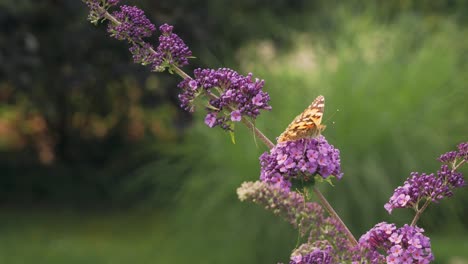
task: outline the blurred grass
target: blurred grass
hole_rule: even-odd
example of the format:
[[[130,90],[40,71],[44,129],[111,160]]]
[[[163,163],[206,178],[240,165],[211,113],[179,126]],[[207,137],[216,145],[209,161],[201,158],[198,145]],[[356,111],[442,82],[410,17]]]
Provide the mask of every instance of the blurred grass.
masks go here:
[[[337,31],[325,41],[312,32],[291,32],[291,38],[297,38],[295,49],[284,51],[265,40],[257,40],[238,52],[244,73],[251,70],[257,76],[266,80],[266,87],[272,98],[273,111],[261,115],[256,125],[272,139],[280,134],[294,116],[305,108],[319,94],[324,94],[327,100],[324,121],[328,127],[324,134],[330,142],[341,150],[344,179],[333,187],[321,186],[326,195],[357,236],[381,220],[401,224],[411,220],[409,212],[396,212],[390,216],[385,213],[383,206],[395,187],[401,184],[411,171],[434,172],[438,166],[435,158],[442,153],[454,149],[456,144],[468,138],[466,121],[468,90],[468,35],[465,28],[452,23],[450,19],[427,24],[421,17],[405,16],[389,26],[376,23],[371,16],[354,17],[348,13],[337,17]],[[296,232],[285,223],[259,207],[239,202],[234,191],[244,181],[258,179],[259,171],[258,157],[266,148],[258,142],[258,147],[246,128],[237,127],[235,145],[231,144],[229,136],[218,129],[208,129],[203,123],[203,116],[199,114],[184,146],[187,157],[191,158],[190,178],[183,182],[169,182],[180,185],[182,189],[169,208],[156,214],[149,213],[150,207],[139,212],[103,213],[95,215],[83,215],[76,213],[35,212],[21,213],[5,210],[0,214],[0,263],[270,263],[286,261],[296,242]],[[429,209],[421,223],[432,240],[437,263],[448,263],[455,256],[468,260],[466,223],[468,194],[465,189],[457,192],[453,198]],[[164,164],[164,172],[150,165],[135,174],[145,177],[162,173],[171,178],[171,171],[180,173],[179,164]]]
[[[33,214],[11,210],[3,210],[0,216],[1,233],[0,240],[0,263],[35,263],[39,264],[76,263],[122,264],[127,263],[186,263],[191,258],[194,263],[218,263],[222,261],[228,263],[274,263],[278,253],[277,247],[260,247],[276,243],[268,239],[276,237],[276,233],[284,231],[284,225],[278,222],[279,230],[272,226],[256,231],[257,238],[251,241],[252,237],[245,237],[242,232],[235,234],[226,233],[224,229],[219,231],[220,241],[212,241],[213,235],[198,237],[198,244],[190,239],[186,239],[190,233],[182,235],[169,227],[165,218],[161,215],[150,214],[141,212],[103,213],[86,214],[69,212],[37,211]],[[436,263],[467,263],[468,256],[466,236],[460,235],[451,236],[439,235],[431,236],[432,245],[436,258]],[[268,254],[272,256],[269,261],[258,256]],[[207,249],[207,242],[220,244],[211,244],[212,252]],[[252,242],[258,243],[257,247],[252,247]],[[294,243],[294,237],[289,243]],[[258,212],[258,207],[253,210]],[[174,236],[178,237],[177,243]],[[180,248],[180,244],[186,245]]]

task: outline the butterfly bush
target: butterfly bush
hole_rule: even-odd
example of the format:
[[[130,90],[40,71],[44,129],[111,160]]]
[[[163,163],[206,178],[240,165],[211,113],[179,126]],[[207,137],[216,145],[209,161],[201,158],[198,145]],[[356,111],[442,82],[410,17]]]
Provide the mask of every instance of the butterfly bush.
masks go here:
[[[437,202],[445,198],[452,197],[454,189],[466,186],[466,183],[461,173],[456,171],[457,165],[458,164],[466,162],[468,150],[468,143],[462,143],[458,145],[458,151],[451,151],[440,156],[438,160],[444,163],[436,174],[430,173],[432,174],[413,172],[403,185],[396,188],[388,203],[385,204],[385,209],[390,213],[396,208],[412,208],[418,210],[420,202]],[[451,168],[448,164],[452,164]]]
[[[117,0],[84,0],[83,2],[88,6],[89,10],[88,19],[91,23],[96,24],[102,19],[104,18],[106,14],[108,9],[113,6],[115,6],[121,1]]]
[[[159,28],[162,33],[159,37],[159,45],[156,50],[155,57],[152,67],[154,71],[161,72],[173,65],[177,67],[182,67],[188,64],[188,58],[192,57],[192,53],[190,50],[179,36],[172,32],[173,30],[173,26],[167,24],[163,24]]]
[[[402,263],[430,263],[434,258],[431,249],[430,239],[423,234],[424,230],[416,226],[410,226],[406,224],[402,227],[398,228],[393,224],[383,222],[376,225],[366,233],[359,239],[359,245],[361,250],[366,252],[363,259],[355,260],[358,263],[362,263],[362,261],[370,263],[387,263],[391,264]]]
[[[194,78],[188,78],[179,83],[178,87],[182,89],[182,93],[179,96],[182,108],[190,112],[194,111],[194,103],[195,99],[202,95],[209,95],[209,104],[206,108],[208,113],[205,118],[205,124],[210,127],[219,126],[226,130],[233,130],[233,122],[238,122],[242,120],[242,115],[254,119],[259,115],[261,110],[270,110],[269,102],[270,98],[268,94],[262,90],[264,85],[264,81],[253,77],[252,72],[245,76],[241,75],[232,69],[222,68],[216,70],[212,69],[203,69],[199,68],[194,71]]]
[[[452,196],[455,189],[466,186],[466,182],[458,169],[468,161],[468,142],[460,143],[456,151],[450,151],[437,158],[442,164],[438,172],[429,174],[413,172],[403,185],[397,188],[384,207],[390,214],[394,208],[413,208],[416,213],[412,223],[399,228],[395,224],[384,222],[378,223],[368,231],[357,241],[330,205],[317,189],[314,189],[322,204],[308,201],[303,193],[296,192],[292,187],[297,182],[313,189],[316,182],[321,179],[330,180],[332,175],[341,180],[340,151],[328,143],[324,136],[302,138],[297,140],[286,140],[275,145],[270,141],[250,122],[256,119],[262,110],[270,110],[270,96],[263,90],[264,80],[254,78],[252,72],[244,76],[231,69],[226,68],[212,69],[196,69],[191,77],[179,68],[188,65],[188,59],[193,58],[190,49],[174,31],[173,25],[164,24],[159,27],[160,34],[157,45],[153,46],[151,40],[157,29],[139,8],[125,5],[119,6],[119,0],[82,0],[89,8],[88,20],[94,24],[107,21],[110,36],[128,43],[134,62],[150,66],[152,71],[161,72],[167,70],[171,73],[176,73],[184,79],[177,85],[180,89],[179,99],[181,107],[190,112],[195,111],[195,101],[202,98],[207,102],[206,109],[205,124],[210,127],[218,126],[228,131],[233,131],[235,122],[241,121],[254,131],[271,150],[260,155],[261,174],[260,181],[243,183],[237,190],[239,200],[257,203],[285,220],[298,230],[301,244],[294,249],[290,256],[289,264],[334,263],[428,263],[434,260],[429,239],[422,228],[416,226],[416,222],[429,204]],[[111,13],[110,8],[119,8]]]
[[[293,252],[289,264],[329,264],[333,263],[333,251],[332,246],[328,245],[327,241],[317,241],[314,245],[306,244],[301,245],[298,249]]]
[[[351,259],[352,255],[353,246],[344,234],[343,226],[332,217],[327,217],[323,209],[318,203],[306,201],[303,195],[297,192],[286,190],[280,187],[260,181],[254,182],[245,182],[237,189],[237,193],[240,200],[253,202],[260,205],[289,222],[294,227],[298,229],[301,237],[307,236],[307,243],[303,244],[294,251],[291,256],[291,263],[323,263],[312,261],[322,258],[325,263],[342,263],[343,261]],[[326,252],[327,255],[319,255],[317,249],[321,252]],[[330,257],[333,262],[326,262]],[[308,260],[312,262],[303,262]]]
[[[218,69],[198,69],[194,71],[194,78],[186,75],[184,79],[178,86],[181,90],[179,97],[182,108],[190,112],[195,110],[194,104],[196,99],[202,96],[208,98],[207,114],[205,118],[206,125],[210,127],[218,126],[228,131],[234,131],[234,122],[240,122],[244,116],[254,121],[262,110],[271,110],[269,94],[263,91],[264,80],[254,78],[252,73],[244,76],[231,69],[225,68]],[[167,69],[171,72],[176,71],[181,67],[188,65],[188,59],[192,57],[192,52],[178,35],[173,32],[174,27],[165,23],[159,27],[160,34],[158,46],[154,47],[151,43],[146,41],[155,31],[155,26],[151,23],[142,10],[134,6],[121,5],[119,11],[115,11],[111,14],[107,13],[108,8],[117,5],[118,1],[90,0],[84,0],[90,9],[89,19],[95,23],[100,20],[109,19],[108,30],[111,37],[121,40],[126,40],[130,45],[129,51],[132,55],[134,62],[144,65],[150,65],[152,71],[162,72]]]
[[[286,189],[290,189],[292,179],[298,179],[302,181],[312,181],[311,176],[319,174],[324,180],[332,175],[336,176],[340,180],[344,174],[341,172],[340,157],[340,151],[329,144],[323,135],[316,138],[309,138],[292,141],[288,141],[280,143],[273,148],[268,152],[263,153],[260,158],[261,171],[260,180]]]
[[[139,41],[140,42],[132,42],[132,45],[129,50],[133,56],[134,63],[139,63],[143,65],[151,65],[152,71],[158,72],[162,72],[173,67],[182,67],[188,64],[188,59],[192,57],[192,53],[187,46],[179,36],[172,32],[173,26],[167,24],[163,24],[158,28],[162,33],[159,37],[159,44],[156,49],[148,43]]]
[[[151,23],[142,10],[136,7],[123,5],[124,6],[120,6],[120,11],[116,11],[112,13],[113,17],[119,21],[119,24],[109,23],[108,26],[108,31],[111,37],[113,37],[119,40],[127,40],[133,43],[137,43],[142,42],[143,38],[150,37],[156,29],[155,25]]]
[[[310,202],[306,202],[303,196],[296,192],[288,191],[282,188],[268,184],[264,182],[257,181],[255,182],[244,182],[237,190],[238,197],[242,201],[250,201],[262,205],[265,209],[270,210],[275,214],[278,215],[295,227],[299,229],[301,235],[304,236],[313,225],[320,226],[324,221],[323,217],[324,213],[323,208],[318,203]]]

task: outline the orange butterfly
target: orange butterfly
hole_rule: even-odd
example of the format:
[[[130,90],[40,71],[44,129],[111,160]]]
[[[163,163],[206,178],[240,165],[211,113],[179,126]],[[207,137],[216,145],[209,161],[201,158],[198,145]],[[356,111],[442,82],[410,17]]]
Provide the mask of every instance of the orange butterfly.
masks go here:
[[[284,132],[278,137],[277,141],[278,143],[283,142],[296,140],[309,137],[315,137],[319,135],[324,130],[326,126],[321,124],[324,109],[325,97],[320,95],[313,101],[311,105],[307,108],[291,122]]]

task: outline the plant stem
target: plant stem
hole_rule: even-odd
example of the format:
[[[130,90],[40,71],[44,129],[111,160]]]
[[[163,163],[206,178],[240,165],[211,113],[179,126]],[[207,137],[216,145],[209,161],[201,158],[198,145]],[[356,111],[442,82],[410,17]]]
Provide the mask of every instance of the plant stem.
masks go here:
[[[104,17],[113,23],[117,25],[119,25],[122,23],[119,21],[113,16],[109,13],[103,8],[100,8],[100,11],[103,12],[104,12]]]
[[[175,72],[181,77],[185,80],[186,79],[191,79],[191,77],[186,73],[178,67],[176,66],[172,66],[171,69],[175,71],[173,72]],[[152,51],[154,51],[153,49]]]
[[[323,195],[315,186],[312,189],[317,196],[323,206],[324,206],[328,213],[340,223],[344,229],[345,232],[348,239],[353,246],[355,246],[359,243],[357,241],[351,232],[336,212]]]
[[[256,136],[270,149],[274,147],[276,145],[266,137],[259,129],[255,127],[253,123],[245,118],[242,118],[242,122],[255,133]]]
[[[427,199],[423,206],[422,207],[422,208],[417,211],[410,225],[413,226],[415,226],[420,217],[425,210],[427,208],[431,201],[430,199]]]
[[[417,222],[421,216],[422,214],[428,206],[432,200],[428,198],[424,204],[421,209],[417,210],[417,211],[411,223],[411,226],[415,226]],[[452,167],[453,167],[451,171],[452,173],[456,171],[459,167],[465,163],[465,160],[462,160],[459,164],[455,165],[452,165]]]
[[[466,160],[462,160],[460,163],[453,167],[452,172],[453,173],[455,171],[462,165],[466,162]]]

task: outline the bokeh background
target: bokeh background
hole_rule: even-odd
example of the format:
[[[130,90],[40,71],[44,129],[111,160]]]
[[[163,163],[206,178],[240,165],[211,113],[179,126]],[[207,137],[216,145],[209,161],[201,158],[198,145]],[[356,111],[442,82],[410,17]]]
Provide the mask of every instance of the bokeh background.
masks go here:
[[[236,127],[236,144],[232,144],[228,135],[219,129],[210,129],[203,124],[203,110],[191,115],[178,108],[178,75],[150,73],[148,68],[133,64],[125,43],[107,37],[105,26],[95,27],[86,21],[87,7],[79,0],[0,0],[0,263],[88,263],[269,263],[286,262],[296,242],[297,233],[289,225],[257,206],[239,202],[235,190],[242,182],[256,180],[259,175],[258,156],[267,149],[255,140],[246,128]],[[138,5],[156,25],[169,22],[197,56],[185,70],[190,73],[196,67],[230,67],[266,80],[265,88],[271,94],[273,110],[260,116],[256,124],[272,140],[320,93],[327,99],[324,120],[328,129],[323,133],[342,153],[343,180],[334,187],[326,185],[320,187],[357,237],[381,220],[401,224],[411,221],[412,213],[398,210],[389,216],[382,207],[395,189],[412,171],[435,172],[439,166],[436,157],[468,139],[468,2],[453,0],[429,1],[325,1],[247,0],[153,1],[142,0],[126,3]],[[466,188],[456,192],[453,198],[429,208],[419,223],[431,238],[437,263],[468,263],[468,193]]]

